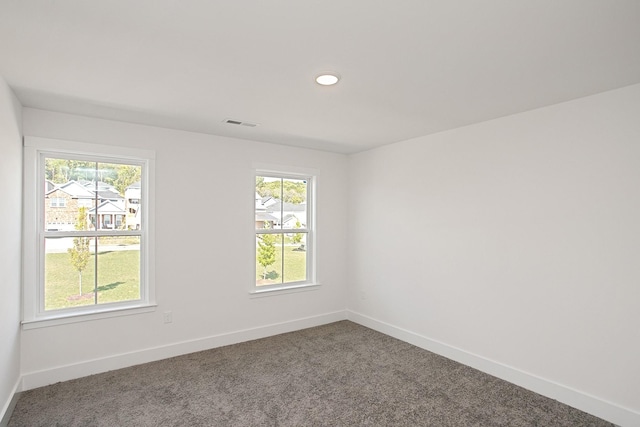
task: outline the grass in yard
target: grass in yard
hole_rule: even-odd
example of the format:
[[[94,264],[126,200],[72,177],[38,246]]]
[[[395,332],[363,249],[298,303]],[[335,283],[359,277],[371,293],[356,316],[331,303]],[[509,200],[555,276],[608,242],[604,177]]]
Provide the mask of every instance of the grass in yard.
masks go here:
[[[82,273],[82,292],[80,292],[80,274],[72,267],[70,254],[66,253],[47,253],[45,259],[45,310],[51,310],[95,304],[94,288],[95,284],[95,255],[92,254],[86,268]],[[140,299],[140,263],[139,250],[101,251],[97,254],[98,266],[97,301],[101,303],[135,300]]]
[[[306,252],[298,250],[299,245],[291,246],[285,244],[284,251],[281,245],[276,245],[276,262],[266,268],[268,278],[264,279],[265,268],[256,261],[256,285],[265,285],[283,283],[287,283],[306,280]],[[282,267],[283,251],[284,253],[284,281],[282,275]]]

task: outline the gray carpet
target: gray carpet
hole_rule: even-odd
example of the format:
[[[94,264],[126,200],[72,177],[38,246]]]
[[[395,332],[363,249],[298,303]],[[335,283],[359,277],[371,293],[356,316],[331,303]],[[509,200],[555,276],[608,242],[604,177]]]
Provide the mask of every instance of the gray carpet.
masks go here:
[[[613,426],[606,422],[580,411],[416,347],[348,321],[332,324],[150,363],[61,383],[24,392],[20,398],[9,423],[9,427],[30,426],[354,426]]]

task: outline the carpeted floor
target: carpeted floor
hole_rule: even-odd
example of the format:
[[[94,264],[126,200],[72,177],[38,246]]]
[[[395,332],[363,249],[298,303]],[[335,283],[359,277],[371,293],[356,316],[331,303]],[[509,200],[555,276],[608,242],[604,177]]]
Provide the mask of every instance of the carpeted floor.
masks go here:
[[[24,392],[18,402],[9,423],[9,427],[30,426],[354,426],[613,426],[603,420],[434,354],[348,321],[336,323],[240,344],[214,349],[65,382]]]

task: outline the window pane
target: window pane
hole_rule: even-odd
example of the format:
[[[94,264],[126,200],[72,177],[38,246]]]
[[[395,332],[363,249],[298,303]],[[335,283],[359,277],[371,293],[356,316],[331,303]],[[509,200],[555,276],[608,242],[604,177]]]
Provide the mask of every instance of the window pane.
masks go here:
[[[45,158],[45,204],[45,231],[65,231],[89,229],[93,230],[112,229],[138,229],[142,228],[141,215],[141,181],[142,167],[138,165],[104,163],[55,158]],[[85,216],[86,224],[81,224],[78,219]]]
[[[258,286],[282,283],[282,236],[278,234],[258,234],[256,237],[256,285]]]
[[[45,182],[43,183],[45,190],[44,198],[45,230],[52,231],[66,231],[88,229],[92,225],[88,222],[87,212],[95,206],[95,194],[84,185],[90,181],[85,179],[94,175],[95,162],[89,162],[56,158],[45,158]]]
[[[45,238],[45,267],[44,306],[45,310],[53,310],[94,304],[95,260],[91,246],[94,240],[84,237],[77,238]]]
[[[307,180],[288,179],[283,179],[282,185],[283,191],[282,216],[282,229],[307,228]]]
[[[303,281],[307,280],[306,265],[307,258],[306,253],[306,233],[295,233],[284,238],[286,242],[283,248],[284,270],[284,277],[283,282],[285,283]]]
[[[256,176],[255,206],[255,225],[256,229],[277,229],[281,228],[282,206],[281,200],[282,194],[282,179],[265,176]]]
[[[132,171],[137,177],[137,180],[127,185],[124,190],[125,204],[125,214],[123,218],[124,228],[131,230],[140,230],[142,227],[142,199],[140,175],[141,173],[141,167],[137,166],[137,169]]]
[[[142,168],[137,165],[102,163],[97,163],[97,181],[93,182],[93,190],[97,195],[98,202],[96,222],[98,229],[141,229],[140,210],[141,187],[140,183]],[[90,213],[95,215],[95,210]]]
[[[107,236],[98,238],[98,259],[97,292],[97,303],[119,302],[137,300],[141,298],[140,291],[140,238],[136,236]]]
[[[45,238],[45,274],[44,303],[45,311],[111,302],[119,302],[137,300],[141,298],[140,289],[140,236],[106,236],[98,238],[97,272],[97,283],[96,274],[95,239],[87,237]]]
[[[256,229],[284,229],[307,228],[307,180],[261,176],[256,176],[255,205],[255,223]]]
[[[307,272],[306,233],[263,234],[256,235],[256,285],[260,286],[305,281],[307,280]]]

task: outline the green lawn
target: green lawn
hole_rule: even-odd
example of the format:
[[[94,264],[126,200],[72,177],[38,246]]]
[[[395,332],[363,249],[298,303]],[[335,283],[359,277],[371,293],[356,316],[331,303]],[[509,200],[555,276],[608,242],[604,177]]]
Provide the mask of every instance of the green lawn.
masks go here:
[[[48,253],[45,258],[45,309],[50,310],[95,304],[94,284],[95,278],[95,256],[91,256],[88,265],[82,273],[82,294],[79,288],[79,273],[72,267],[70,254],[66,253]],[[98,282],[97,295],[98,303],[102,303],[135,300],[140,299],[140,259],[138,250],[123,250],[121,251],[107,251],[98,253]]]
[[[79,288],[79,273],[72,267],[70,254],[64,253],[46,253],[45,262],[45,310],[51,310],[90,305],[95,304],[94,284],[95,272],[95,256],[91,257],[86,268],[82,273],[82,294]],[[122,250],[98,252],[98,303],[136,300],[140,298],[140,283],[139,270],[140,262],[138,250]],[[306,280],[306,252],[297,250],[298,246],[285,245],[284,250],[285,268],[284,283]],[[281,245],[276,252],[276,262],[267,268],[267,280],[263,279],[264,268],[256,262],[256,284],[261,285],[283,283],[282,270],[282,256]]]
[[[265,268],[256,262],[256,282],[257,286],[264,285],[293,282],[306,280],[306,252],[298,250],[299,245],[292,246],[284,245],[284,267],[285,273],[283,282],[282,271],[282,247],[278,244],[276,252],[276,262],[266,268],[267,274],[267,279],[264,279]]]

